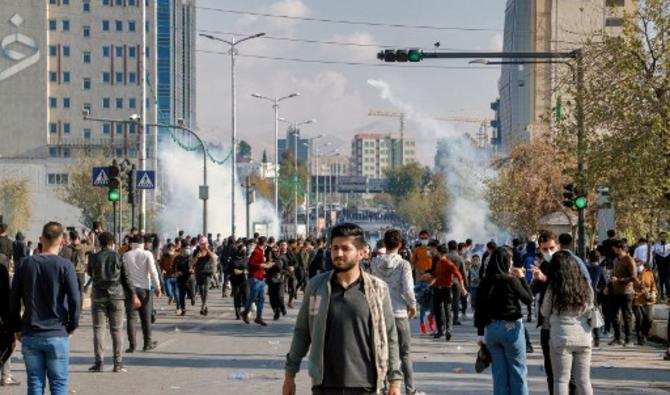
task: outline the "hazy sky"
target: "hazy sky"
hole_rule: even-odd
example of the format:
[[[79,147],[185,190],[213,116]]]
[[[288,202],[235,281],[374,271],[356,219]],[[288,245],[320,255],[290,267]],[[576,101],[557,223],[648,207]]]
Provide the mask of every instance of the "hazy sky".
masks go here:
[[[248,41],[239,46],[240,55],[246,55],[383,64],[376,60],[377,45],[431,49],[438,40],[442,49],[477,50],[497,50],[501,49],[505,0],[425,0],[411,1],[389,0],[332,0],[328,1],[284,0],[277,1],[257,0],[232,1],[198,0],[197,32],[221,32],[220,37],[231,40],[231,33],[250,34],[265,32],[268,36],[298,39],[375,44],[371,47],[314,44],[265,38]],[[376,118],[367,116],[369,109],[396,110],[390,103],[380,98],[379,91],[366,83],[370,79],[386,81],[401,100],[431,116],[466,115],[493,116],[488,104],[496,98],[499,69],[495,67],[462,69],[413,69],[407,64],[390,67],[379,67],[308,63],[251,58],[240,56],[236,58],[238,101],[238,137],[252,143],[255,158],[259,159],[263,149],[273,152],[273,110],[270,102],[251,98],[251,93],[257,92],[266,96],[282,96],[298,91],[302,96],[284,101],[279,115],[296,122],[314,118],[319,123],[301,128],[305,137],[323,133],[343,153],[350,154],[350,138],[358,131],[393,132],[398,131],[398,120],[391,118]],[[228,51],[227,45],[200,38],[197,42],[197,124],[209,140],[229,143],[231,134],[231,115],[230,56],[205,53],[200,51]],[[211,8],[305,17],[399,24],[488,29],[483,31],[471,31],[435,29],[398,28],[291,20],[221,12],[204,8]],[[418,132],[419,125],[410,122],[405,133],[416,136],[423,152],[430,152],[435,142]],[[448,67],[468,65],[466,61],[428,60],[419,64]],[[462,124],[454,126],[475,132],[479,126]],[[420,158],[423,163],[432,163],[432,155]],[[280,125],[280,138],[285,135],[285,125]]]

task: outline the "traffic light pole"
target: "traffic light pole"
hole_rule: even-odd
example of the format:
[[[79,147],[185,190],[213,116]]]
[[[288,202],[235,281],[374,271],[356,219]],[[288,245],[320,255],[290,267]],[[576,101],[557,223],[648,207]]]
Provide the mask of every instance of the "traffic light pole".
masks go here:
[[[524,59],[533,61],[542,59],[549,60],[571,59],[576,61],[576,110],[577,132],[577,150],[578,172],[577,177],[578,191],[586,196],[584,156],[585,148],[585,135],[583,101],[584,85],[583,54],[581,49],[565,52],[494,52],[490,51],[480,52],[425,52],[419,49],[399,50],[386,49],[378,53],[377,59],[388,62],[418,62],[424,59],[511,59],[516,63],[524,63]],[[585,231],[585,208],[578,208],[578,239],[577,254],[584,259],[586,254]],[[505,62],[492,62],[487,64],[500,64]]]

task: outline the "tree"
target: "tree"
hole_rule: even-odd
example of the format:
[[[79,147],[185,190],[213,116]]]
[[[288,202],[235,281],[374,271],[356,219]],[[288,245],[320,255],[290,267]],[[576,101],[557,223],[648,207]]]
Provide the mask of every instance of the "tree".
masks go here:
[[[63,201],[82,210],[81,222],[87,226],[91,227],[94,221],[102,221],[104,224],[112,212],[112,203],[107,200],[107,189],[93,186],[91,180],[91,174],[93,166],[105,166],[109,165],[109,159],[103,156],[96,157],[81,157],[76,164],[70,168],[69,174],[69,184],[61,189],[59,193]]]
[[[251,159],[252,153],[252,149],[250,145],[244,140],[240,140],[237,146],[237,153],[238,161],[247,161]]]
[[[295,198],[297,192],[297,202],[299,206],[304,201],[307,190],[308,171],[303,162],[298,163],[297,173],[295,167],[294,157],[291,152],[287,151],[282,156],[279,169],[279,198],[280,210],[285,218],[297,210]]]
[[[560,156],[555,146],[546,142],[538,141],[530,143],[518,145],[512,149],[510,156],[495,163],[498,168],[497,177],[486,180],[487,190],[486,198],[490,207],[492,221],[500,227],[521,235],[531,235],[539,229],[538,222],[543,216],[563,209],[562,202],[562,184],[570,180],[563,175],[564,164],[559,160]]]
[[[667,215],[670,203],[667,197],[670,190],[670,56],[670,6],[667,0],[649,0],[639,3],[635,14],[625,17],[623,35],[590,42],[584,46],[585,84],[584,101],[586,133],[585,156],[586,170],[584,182],[589,193],[602,186],[608,186],[617,215],[617,228],[622,232],[631,232],[639,236],[658,226],[663,215]],[[568,111],[570,116],[558,120],[556,140],[564,158],[574,161],[576,151],[574,111]],[[574,85],[567,85],[569,96],[576,97]],[[573,110],[575,102],[566,102],[566,109]],[[577,176],[574,167],[570,174]]]
[[[446,186],[446,180],[444,175],[440,173],[435,173],[428,171],[427,183],[423,189],[415,189],[411,191],[400,200],[398,204],[398,214],[405,222],[423,229],[430,229],[436,232],[442,232],[448,229],[448,217],[446,212],[449,205],[449,195]]]
[[[430,174],[430,169],[426,167],[424,169],[419,163],[413,162],[402,166],[394,167],[388,167],[384,169],[384,175],[386,179],[385,190],[397,200],[399,200],[409,195],[411,192],[420,190],[423,186],[423,184],[426,179],[426,174]]]
[[[28,181],[24,179],[7,178],[0,181],[0,213],[3,214],[3,221],[8,225],[10,229],[17,231],[22,231],[26,230],[31,219],[32,196]]]

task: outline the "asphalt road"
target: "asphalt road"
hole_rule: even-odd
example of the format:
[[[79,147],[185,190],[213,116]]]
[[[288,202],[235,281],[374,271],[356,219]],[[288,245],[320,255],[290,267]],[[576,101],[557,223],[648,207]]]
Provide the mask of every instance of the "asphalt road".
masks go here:
[[[84,311],[80,328],[71,339],[70,391],[74,394],[180,394],[280,394],[283,376],[283,361],[289,347],[297,309],[290,310],[288,315],[264,328],[254,324],[248,325],[235,320],[230,298],[221,299],[218,289],[209,294],[211,299],[209,317],[199,316],[197,308],[191,308],[184,318],[174,315],[174,306],[168,306],[165,296],[158,301],[158,319],[154,327],[154,337],[160,346],[152,352],[138,352],[124,356],[128,372],[119,374],[111,373],[111,359],[106,357],[105,373],[90,373],[86,370],[93,362],[91,317],[89,309]],[[467,318],[456,328],[452,342],[434,339],[418,334],[418,324],[414,322],[413,356],[416,388],[429,394],[491,394],[492,382],[489,369],[480,375],[475,372],[476,336],[471,319]],[[604,346],[594,351],[592,375],[595,394],[670,394],[670,362],[661,361],[662,345],[627,348]],[[529,324],[536,352],[528,355],[528,370],[530,393],[547,394],[539,340],[539,331]],[[16,378],[25,384],[25,369],[18,349],[13,358],[13,371]],[[298,376],[298,394],[310,394],[308,374],[303,369]],[[1,387],[0,393],[14,395],[26,393],[24,384],[18,387]],[[111,353],[111,343],[108,337],[107,353]],[[268,319],[271,314],[267,309],[265,315]]]

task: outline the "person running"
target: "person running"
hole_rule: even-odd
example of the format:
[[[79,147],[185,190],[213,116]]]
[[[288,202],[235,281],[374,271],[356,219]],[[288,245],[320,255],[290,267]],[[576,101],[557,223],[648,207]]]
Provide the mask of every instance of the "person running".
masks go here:
[[[419,234],[418,244],[412,253],[410,262],[412,266],[414,277],[416,279],[417,293],[421,292],[421,302],[419,305],[419,324],[422,335],[428,334],[428,330],[435,331],[436,325],[434,318],[430,313],[432,310],[432,293],[429,282],[422,278],[433,267],[429,243],[430,233],[426,230],[422,230]]]
[[[258,240],[255,248],[251,254],[248,261],[249,277],[248,281],[249,297],[246,302],[244,310],[241,314],[242,320],[248,324],[250,323],[249,316],[252,304],[256,303],[256,317],[254,322],[262,326],[268,326],[262,317],[265,294],[265,270],[272,267],[274,263],[265,263],[265,250],[266,238],[262,236]]]
[[[180,253],[175,257],[173,265],[177,284],[177,310],[181,316],[186,315],[186,306],[185,302],[187,294],[193,302],[190,304],[194,305],[195,301],[194,295],[192,293],[189,284],[190,279],[193,273],[193,269],[190,258],[191,252],[188,246],[184,246],[180,249]]]
[[[109,328],[112,339],[113,351],[113,371],[117,373],[126,371],[122,363],[122,333],[124,309],[124,302],[126,298],[130,299],[134,309],[141,307],[141,303],[130,280],[127,265],[122,260],[121,256],[114,249],[114,236],[108,232],[104,232],[99,235],[100,251],[92,255],[86,272],[92,278],[92,303],[91,308],[94,334],[93,338],[95,359],[95,364],[88,369],[92,372],[103,372],[103,366],[104,334],[106,322],[109,322]]]
[[[312,395],[350,394],[355,395],[379,394],[387,381],[389,395],[400,395],[401,377],[397,335],[391,298],[386,284],[381,280],[362,271],[360,265],[364,252],[365,241],[363,230],[356,224],[344,223],[331,228],[331,241],[333,270],[321,274],[312,279],[306,288],[305,301],[300,307],[289,352],[286,357],[285,374],[282,395],[293,395],[297,394],[295,379],[303,359],[309,351],[309,371],[312,381]]]
[[[285,277],[288,275],[291,258],[288,254],[287,242],[282,240],[277,243],[277,249],[278,249],[273,266],[267,270],[268,295],[269,293],[270,304],[274,314],[272,319],[278,320],[281,315],[286,315],[287,313],[285,302],[285,287],[286,281]]]
[[[25,259],[13,276],[11,291],[10,321],[14,326],[14,332],[22,343],[22,353],[26,368],[28,394],[44,394],[47,376],[51,394],[58,395],[68,394],[68,373],[70,346],[70,336],[78,329],[81,303],[78,283],[74,266],[71,262],[58,255],[63,239],[63,226],[57,222],[49,222],[43,228],[40,240],[42,248],[40,253]],[[21,305],[25,306],[22,314]]]
[[[485,275],[480,284],[475,313],[475,320],[480,344],[484,343],[490,352],[492,359],[493,393],[497,395],[528,395],[525,334],[522,316],[521,303],[526,304],[532,301],[533,296],[526,280],[524,271],[519,268],[511,268],[512,252],[510,247],[498,247],[490,256]]]
[[[198,241],[198,249],[194,252],[193,259],[194,263],[193,266],[196,279],[196,286],[201,299],[201,305],[200,314],[204,316],[208,316],[208,309],[207,302],[209,286],[210,281],[216,269],[216,264],[217,258],[209,246],[207,237],[200,237]]]
[[[452,291],[455,277],[463,283],[463,278],[458,268],[447,256],[448,250],[446,245],[442,244],[435,249],[438,260],[434,268],[426,278],[431,282],[433,291],[433,311],[436,321],[436,327],[437,331],[434,336],[435,340],[445,336],[446,341],[450,341],[452,336],[453,320],[453,315],[451,310],[453,306],[452,299]],[[462,294],[467,295],[466,289],[460,289]]]
[[[657,298],[657,293],[656,279],[650,262],[639,263],[637,267],[638,279],[635,285],[635,297],[633,309],[635,320],[635,329],[638,345],[645,345],[651,328],[653,319],[652,310]]]
[[[176,276],[174,262],[176,257],[175,252],[175,245],[172,243],[168,243],[159,261],[159,266],[164,279],[165,288],[165,292],[168,297],[168,306],[173,302],[178,305],[179,293]],[[179,305],[176,309],[179,310]]]
[[[248,270],[246,249],[243,243],[239,242],[237,248],[236,253],[232,258],[229,267],[230,272],[227,275],[230,281],[232,294],[234,303],[235,314],[237,320],[241,319],[241,312],[248,298],[247,277]]]
[[[156,267],[153,254],[151,252],[144,249],[143,237],[139,234],[134,236],[131,241],[131,250],[123,255],[123,261],[127,266],[132,285],[135,289],[135,292],[141,303],[140,309],[135,309],[131,300],[128,294],[126,300],[127,334],[129,342],[129,346],[125,353],[131,353],[135,351],[136,347],[136,337],[137,315],[139,314],[143,335],[144,342],[143,351],[149,351],[156,348],[158,342],[152,341],[151,318],[153,308],[152,283],[155,288],[156,297],[160,297],[161,293],[160,281]]]
[[[592,343],[592,328],[589,322],[593,305],[593,290],[582,274],[578,263],[570,253],[565,251],[560,251],[553,255],[549,265],[548,285],[541,308],[542,314],[545,320],[549,320],[551,328],[550,350],[554,379],[553,395],[569,395],[570,381],[574,382],[577,394],[589,395],[593,393],[590,378]]]
[[[628,253],[625,241],[618,241],[614,246],[614,250],[617,255],[612,273],[609,280],[609,287],[611,292],[613,328],[614,332],[614,338],[608,345],[621,345],[621,324],[619,318],[619,310],[623,318],[624,334],[624,339],[623,346],[626,347],[630,346],[630,341],[633,311],[632,306],[635,295],[635,291],[634,287],[637,280],[636,271],[636,265],[634,260]]]
[[[409,319],[415,319],[417,312],[417,306],[410,263],[402,258],[399,253],[403,237],[397,229],[386,230],[384,235],[383,244],[387,253],[374,258],[371,264],[371,274],[381,279],[387,284],[390,294],[395,317],[398,340],[399,354],[405,387],[407,394],[417,394],[414,384],[411,356],[411,331]]]

